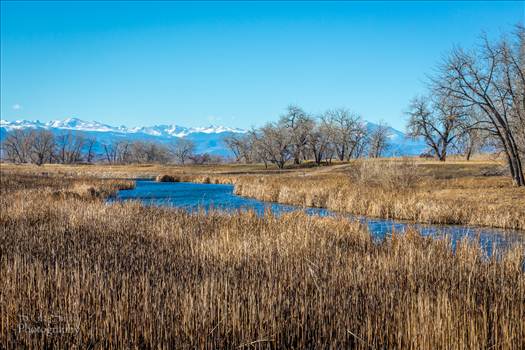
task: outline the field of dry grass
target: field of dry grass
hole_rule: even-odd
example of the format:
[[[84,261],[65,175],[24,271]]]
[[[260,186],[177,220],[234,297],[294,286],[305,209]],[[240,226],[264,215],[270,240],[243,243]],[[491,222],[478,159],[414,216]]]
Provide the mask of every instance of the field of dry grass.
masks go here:
[[[100,179],[53,173],[43,176],[4,168],[2,172],[0,187],[0,348],[74,348],[85,349],[120,348],[322,348],[485,349],[520,349],[525,347],[525,254],[522,247],[513,248],[499,258],[485,258],[477,244],[463,242],[454,254],[448,241],[421,237],[415,230],[374,245],[366,228],[357,223],[333,218],[310,217],[300,213],[260,217],[253,214],[197,213],[191,214],[178,210],[146,207],[133,203],[107,205],[102,198],[117,189],[133,186],[129,181]]]
[[[321,207],[341,212],[372,217],[389,218],[437,224],[459,224],[525,230],[525,188],[513,187],[510,179],[502,174],[505,168],[501,162],[489,159],[480,159],[473,161],[452,160],[445,163],[431,160],[383,160],[373,161],[356,161],[324,167],[309,167],[288,169],[281,171],[274,169],[267,170],[261,165],[190,166],[184,167],[160,165],[79,166],[48,165],[43,167],[31,166],[2,165],[4,173],[47,174],[56,174],[67,177],[86,176],[112,178],[154,178],[160,175],[168,175],[179,181],[187,181],[211,183],[234,183],[236,194],[263,200],[303,206]],[[410,183],[406,183],[406,177],[411,177]]]
[[[298,176],[288,174],[269,176],[242,176],[235,183],[235,194],[288,204],[328,208],[337,211],[372,217],[400,219],[426,223],[445,224],[459,224],[496,227],[525,230],[525,188],[514,188],[509,179],[501,176],[461,175],[461,169],[454,169],[457,173],[450,175],[443,171],[434,173],[423,165],[408,165],[402,163],[393,167],[397,168],[393,174],[385,162],[380,161],[373,165],[368,165],[361,169],[362,165],[356,164],[334,173],[306,173]],[[407,175],[416,175],[409,183],[405,183]],[[413,173],[406,173],[402,170],[404,166],[408,166]],[[402,177],[395,172],[401,171]]]

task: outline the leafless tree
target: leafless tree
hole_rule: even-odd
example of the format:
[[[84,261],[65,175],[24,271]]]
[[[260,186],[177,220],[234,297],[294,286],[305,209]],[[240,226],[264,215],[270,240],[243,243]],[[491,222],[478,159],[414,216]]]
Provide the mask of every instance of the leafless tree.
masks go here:
[[[293,149],[292,142],[292,137],[290,134],[290,129],[276,124],[269,123],[260,129],[259,146],[270,162],[276,164],[280,169],[284,168],[286,162],[293,157],[293,152],[290,150]]]
[[[55,140],[54,136],[52,132],[47,130],[32,130],[30,134],[31,155],[31,159],[35,164],[40,165],[51,162],[52,157],[55,146]]]
[[[130,158],[130,143],[125,140],[117,140],[112,142],[103,144],[104,154],[106,159],[108,163],[113,164],[125,163],[129,162]]]
[[[323,117],[324,123],[329,127],[332,138],[332,143],[335,149],[337,156],[340,161],[351,158],[354,149],[360,140],[358,131],[362,119],[356,114],[351,113],[350,111],[344,108],[338,108],[340,109],[330,110],[325,113]]]
[[[169,158],[168,153],[168,149],[164,146],[160,144],[154,142],[142,141],[136,141],[130,144],[130,161],[136,163],[166,163]]]
[[[56,149],[55,156],[60,163],[67,164],[71,164],[77,162],[81,160],[82,151],[84,144],[84,138],[82,134],[75,133],[68,131],[69,132],[64,132],[56,136]]]
[[[85,145],[84,143],[85,151],[85,159],[87,163],[91,163],[94,161],[95,157],[95,147],[97,143],[96,139],[93,137],[87,137],[85,140]]]
[[[190,140],[182,138],[180,138],[168,146],[170,154],[181,164],[184,165],[187,160],[193,155],[195,151],[195,147],[194,143]]]
[[[188,159],[192,161],[194,164],[198,165],[202,165],[211,163],[213,161],[213,157],[209,154],[208,153],[204,153],[202,154],[192,154],[188,156]]]
[[[360,158],[364,153],[368,145],[368,129],[366,123],[359,118],[356,123],[354,127],[353,131],[351,135],[349,149],[348,147],[347,160],[353,158]]]
[[[469,128],[460,134],[460,135],[454,145],[458,153],[463,155],[468,162],[470,160],[473,154],[480,152],[486,143],[486,137],[482,130],[474,128]]]
[[[370,133],[369,138],[369,157],[376,158],[381,157],[384,152],[388,149],[389,145],[389,138],[390,134],[389,127],[381,121]]]
[[[268,168],[268,164],[271,158],[266,148],[266,144],[263,139],[263,134],[257,129],[251,128],[253,129],[249,130],[246,137],[248,138],[251,146],[251,158],[253,162],[263,162],[266,168]]]
[[[525,32],[521,25],[513,39],[504,38],[494,43],[484,36],[479,50],[468,52],[459,48],[454,49],[441,67],[439,75],[432,80],[435,88],[463,101],[463,106],[478,109],[480,118],[471,126],[487,131],[497,140],[499,145],[506,156],[513,181],[517,186],[525,186],[525,180],[522,163],[523,149],[519,139],[523,136],[524,123],[525,99],[523,89],[525,82],[524,66],[525,58]]]
[[[104,155],[107,162],[111,164],[115,164],[117,160],[117,153],[118,145],[113,142],[111,143],[106,143],[102,144],[104,151]]]
[[[316,124],[310,132],[309,132],[307,140],[307,148],[311,153],[316,164],[320,165],[322,161],[331,155],[332,145],[332,134],[333,130],[327,122],[323,119],[321,119],[321,122]]]
[[[289,150],[291,153],[295,164],[299,164],[305,157],[305,149],[307,144],[309,132],[314,127],[314,119],[308,115],[298,106],[290,105],[287,109],[287,113],[280,118],[278,125],[278,127],[286,129],[288,136],[289,134],[290,140]]]
[[[245,161],[243,162],[250,163],[252,160],[252,140],[249,136],[245,135],[239,135],[235,134],[225,138],[224,142],[230,151],[231,150],[235,157],[236,162]]]
[[[415,138],[422,137],[425,142],[440,161],[445,161],[450,146],[454,146],[454,142],[464,133],[468,131],[467,120],[467,115],[464,109],[449,96],[438,96],[433,99],[422,97],[413,99],[408,112],[409,118],[407,128],[408,130],[407,135]]]
[[[31,147],[31,130],[18,129],[14,129],[8,133],[5,139],[2,143],[3,150],[5,151],[6,157],[9,160],[16,163],[25,163],[30,161]]]

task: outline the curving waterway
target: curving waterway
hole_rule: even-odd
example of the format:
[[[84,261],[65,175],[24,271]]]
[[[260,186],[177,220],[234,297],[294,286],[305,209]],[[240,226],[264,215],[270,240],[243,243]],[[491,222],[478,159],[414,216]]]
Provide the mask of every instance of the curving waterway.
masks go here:
[[[396,220],[361,217],[357,217],[346,214],[338,214],[324,208],[307,208],[262,201],[255,199],[238,196],[233,193],[233,185],[217,184],[203,184],[179,182],[161,183],[150,180],[137,180],[135,189],[119,191],[111,201],[139,201],[146,205],[164,206],[182,208],[190,211],[216,209],[228,211],[252,210],[261,215],[269,209],[276,214],[300,210],[312,215],[326,216],[337,215],[352,219],[358,219],[367,224],[370,232],[376,240],[380,240],[391,234],[393,230],[397,232],[403,232],[409,226],[418,228],[423,235],[439,238],[449,236],[453,244],[466,237],[470,239],[477,240],[488,255],[493,255],[494,249],[501,250],[516,243],[525,244],[525,232],[482,227],[460,226],[456,225],[418,224]]]

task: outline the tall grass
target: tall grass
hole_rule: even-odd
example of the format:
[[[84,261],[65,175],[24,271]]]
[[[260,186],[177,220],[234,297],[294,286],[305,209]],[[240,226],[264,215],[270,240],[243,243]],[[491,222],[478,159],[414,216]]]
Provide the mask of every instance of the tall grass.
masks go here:
[[[454,255],[449,241],[424,238],[414,230],[405,235],[395,235],[379,244],[373,244],[365,226],[342,219],[310,217],[300,213],[259,217],[253,213],[196,213],[142,206],[136,203],[109,205],[95,197],[53,195],[53,191],[67,191],[75,186],[75,180],[68,180],[61,188],[60,181],[38,178],[20,180],[2,176],[0,204],[0,348],[161,348],[308,348],[517,349],[525,347],[525,283],[523,247],[515,247],[497,258],[486,258],[477,244],[462,242]]]
[[[361,186],[366,187],[375,186],[379,186],[387,190],[394,191],[399,190],[406,191],[415,188],[421,180],[421,176],[419,173],[418,165],[415,159],[411,158],[403,158],[401,161],[397,160],[367,159],[358,160],[356,171],[350,174],[354,181]]]
[[[438,224],[460,224],[525,230],[525,188],[515,188],[507,177],[489,175],[501,168],[501,163],[493,160],[441,162],[406,158],[402,159],[383,159],[361,160],[329,167],[295,169],[282,171],[265,170],[263,166],[251,165],[192,166],[182,167],[164,165],[98,165],[88,166],[48,165],[41,167],[27,165],[21,166],[2,164],[2,171],[6,173],[31,176],[37,174],[58,175],[67,179],[100,177],[127,178],[153,178],[164,175],[179,181],[207,183],[226,183],[235,184],[235,194],[259,199],[303,206],[325,207],[332,210],[366,216],[399,219]]]
[[[423,170],[412,160],[364,160],[354,164],[345,173],[325,174],[291,174],[258,176],[246,175],[235,179],[235,193],[239,195],[294,205],[321,207],[337,211],[372,217],[400,219],[426,223],[445,224],[460,224],[495,227],[510,229],[525,230],[525,189],[512,187],[501,178],[479,177],[460,177],[449,179],[438,179],[423,175]]]

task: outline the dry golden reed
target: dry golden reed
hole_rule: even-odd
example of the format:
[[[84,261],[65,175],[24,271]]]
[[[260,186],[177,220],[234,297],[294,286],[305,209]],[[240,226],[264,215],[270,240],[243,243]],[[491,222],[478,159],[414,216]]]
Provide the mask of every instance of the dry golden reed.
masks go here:
[[[177,166],[153,164],[127,165],[48,165],[40,167],[32,165],[14,165],[2,164],[3,173],[32,176],[45,174],[48,178],[57,175],[68,179],[83,178],[152,178],[167,176],[183,182],[213,183],[217,184],[224,183],[235,184],[235,194],[264,200],[303,206],[321,207],[341,212],[372,217],[389,218],[439,224],[459,224],[525,230],[525,188],[513,187],[509,177],[499,175],[503,166],[501,162],[488,159],[467,162],[455,160],[444,162],[411,158],[358,160],[327,167],[312,167],[283,170],[269,169],[256,165]]]
[[[179,177],[174,176],[165,174],[159,174],[155,179],[156,182],[180,182],[180,181]]]
[[[235,179],[235,193],[242,196],[295,205],[321,207],[337,211],[373,217],[399,219],[417,222],[441,224],[459,224],[495,227],[520,230],[525,230],[525,188],[511,187],[510,180],[500,177],[464,176],[442,179],[423,175],[425,170],[412,161],[363,160],[354,164],[342,173],[317,173],[269,175],[246,175]]]
[[[373,243],[365,227],[341,218],[322,218],[293,213],[277,217],[268,214],[260,218],[252,212],[228,214],[216,212],[192,214],[179,210],[141,206],[137,203],[107,204],[99,197],[53,196],[55,191],[65,191],[90,184],[96,189],[129,186],[127,182],[51,177],[18,176],[4,173],[1,180],[0,216],[0,348],[104,349],[108,348],[153,349],[279,348],[432,349],[521,349],[525,347],[525,283],[523,246],[512,248],[498,259],[485,257],[477,244],[462,241],[454,254],[449,241],[422,237],[416,231],[393,236],[378,244]]]

